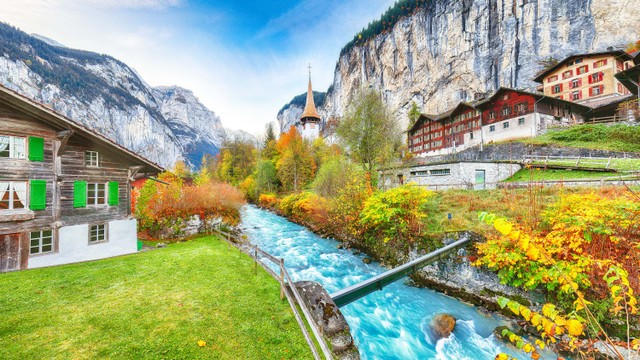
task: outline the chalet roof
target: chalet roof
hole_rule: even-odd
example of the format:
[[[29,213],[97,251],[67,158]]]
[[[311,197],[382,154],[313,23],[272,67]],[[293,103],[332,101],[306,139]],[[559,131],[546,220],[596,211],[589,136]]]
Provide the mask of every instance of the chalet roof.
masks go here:
[[[624,71],[615,74],[615,76],[626,88],[630,90],[632,94],[638,94],[638,82],[640,79],[640,64],[630,68]],[[640,57],[636,57],[639,59],[640,61]]]
[[[591,108],[588,112],[595,111],[600,111],[604,110],[608,108],[617,108],[618,104],[625,101],[630,100],[636,96],[632,95],[619,95],[617,96],[610,96],[601,98],[597,98],[592,100],[585,103],[587,105]]]
[[[589,53],[577,54],[569,56],[555,65],[549,68],[544,70],[538,74],[536,76],[533,80],[537,82],[542,83],[544,78],[548,75],[554,72],[571,60],[578,58],[586,57],[589,58],[599,56],[608,55],[613,56],[617,58],[624,58],[624,61],[632,60],[632,56],[628,54],[622,50],[616,50],[612,51],[608,51]]]
[[[640,63],[640,51],[637,51],[632,53],[629,55],[633,58],[634,64],[639,65]]]
[[[97,144],[110,149],[133,162],[135,165],[142,165],[146,168],[142,172],[158,173],[164,170],[161,166],[131,151],[109,139],[99,134],[79,123],[60,114],[48,107],[24,96],[12,90],[0,85],[0,101],[14,108],[32,116],[41,121],[61,130],[74,130],[74,136],[79,136],[91,140]]]
[[[300,118],[301,120],[307,118],[312,118],[320,120],[320,117],[317,111],[315,106],[312,88],[311,78],[309,74],[308,90],[307,94],[305,107],[302,114]]]

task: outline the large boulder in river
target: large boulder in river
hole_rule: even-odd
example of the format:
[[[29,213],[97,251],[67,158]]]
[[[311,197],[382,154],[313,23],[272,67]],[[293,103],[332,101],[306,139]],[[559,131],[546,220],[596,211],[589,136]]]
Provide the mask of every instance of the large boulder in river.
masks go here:
[[[430,329],[433,336],[436,341],[442,338],[448,337],[455,328],[456,320],[454,317],[448,314],[437,314],[432,320],[430,324]]]

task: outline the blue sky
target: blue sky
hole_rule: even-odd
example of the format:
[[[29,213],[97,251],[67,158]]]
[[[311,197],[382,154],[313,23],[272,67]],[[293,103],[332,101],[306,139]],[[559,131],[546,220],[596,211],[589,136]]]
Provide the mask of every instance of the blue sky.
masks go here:
[[[208,107],[220,115],[225,127],[246,130],[255,134],[261,134],[267,122],[274,121],[278,110],[294,96],[306,90],[307,64],[311,62],[314,90],[325,91],[333,80],[333,73],[340,49],[361,29],[384,12],[395,0],[299,0],[295,1],[273,0],[258,1],[128,0],[0,0],[0,19],[29,33],[37,33],[53,39],[69,47],[105,53],[123,61],[133,68],[152,86],[177,85],[190,89]]]

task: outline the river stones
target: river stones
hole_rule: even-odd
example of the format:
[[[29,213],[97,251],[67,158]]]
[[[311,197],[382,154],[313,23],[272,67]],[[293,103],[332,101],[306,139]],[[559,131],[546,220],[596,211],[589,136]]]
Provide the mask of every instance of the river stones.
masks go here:
[[[429,327],[434,340],[438,341],[437,340],[448,337],[455,328],[456,320],[452,315],[446,314],[437,314],[432,320]]]

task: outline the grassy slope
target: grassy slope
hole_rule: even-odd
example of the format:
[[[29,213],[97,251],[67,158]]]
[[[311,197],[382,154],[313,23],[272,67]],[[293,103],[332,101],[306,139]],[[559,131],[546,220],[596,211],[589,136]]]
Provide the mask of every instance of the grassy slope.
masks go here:
[[[213,236],[188,242],[169,245],[167,248],[113,259],[5,274],[0,274],[0,359],[52,358],[106,358],[237,359],[310,358],[310,352],[287,304],[279,299],[278,283],[260,268],[256,277],[252,260]],[[208,346],[201,348],[197,345],[198,340],[205,340]]]
[[[609,126],[598,124],[593,125],[582,125],[549,132],[545,134],[532,139],[524,140],[526,143],[575,147],[581,148],[598,149],[632,152],[640,152],[640,126],[615,125]]]
[[[505,180],[505,182],[527,182],[532,181],[555,180],[586,179],[596,179],[606,177],[616,177],[616,173],[571,170],[563,170],[549,169],[545,170],[539,169],[522,169],[517,172],[511,177]]]

